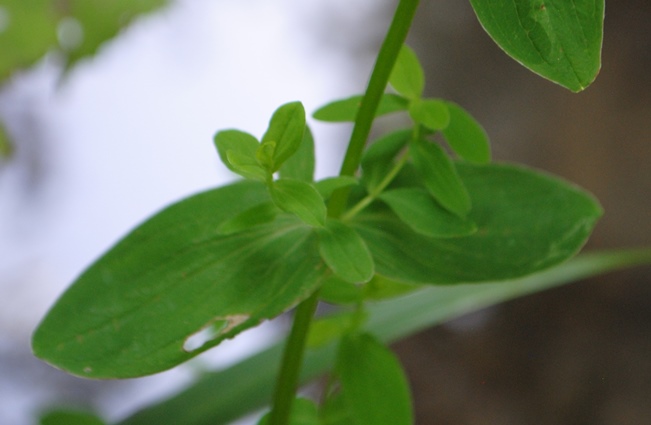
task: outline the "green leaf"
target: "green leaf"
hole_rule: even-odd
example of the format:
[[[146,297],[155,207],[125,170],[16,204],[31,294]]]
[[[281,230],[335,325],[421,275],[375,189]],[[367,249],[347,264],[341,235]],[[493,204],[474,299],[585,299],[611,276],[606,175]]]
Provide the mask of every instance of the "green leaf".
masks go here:
[[[217,229],[220,234],[226,235],[243,231],[259,225],[268,223],[274,220],[280,211],[273,202],[265,202],[250,208],[240,213],[233,217],[222,222]]]
[[[472,5],[481,24],[494,41],[510,56],[534,72],[575,92],[583,90],[595,80],[601,66],[600,59],[603,34],[604,0],[576,0],[572,1],[558,0],[471,0]]]
[[[336,275],[347,282],[356,283],[362,283],[370,280],[374,272],[373,260],[369,251],[361,237],[350,226],[333,219],[327,221],[325,228],[318,229],[319,241],[319,251],[323,259]]]
[[[412,144],[410,151],[414,165],[423,180],[425,186],[429,192],[445,209],[462,218],[466,216],[471,208],[471,201],[463,181],[461,180],[453,163],[442,148],[436,144],[422,140]]]
[[[366,150],[361,160],[362,174],[362,182],[369,192],[373,192],[377,186],[381,183],[393,165],[393,160],[407,144],[411,137],[412,133],[411,129],[400,130],[387,134],[370,145]]]
[[[237,130],[225,130],[217,133],[214,137],[214,143],[222,161],[230,170],[247,178],[265,181],[267,173],[260,165],[257,159],[257,154],[260,144],[255,137],[247,133]]]
[[[430,237],[439,237],[443,238],[450,237],[466,236],[476,232],[477,226],[471,221],[453,214],[441,207],[425,190],[418,188],[400,188],[383,192],[379,198],[390,206],[397,216],[414,231]]]
[[[442,131],[445,138],[450,146],[458,156],[465,160],[477,163],[489,163],[491,158],[490,144],[487,136],[484,130],[481,126],[470,114],[457,104],[450,102],[446,102],[450,116],[450,122]]]
[[[331,304],[351,304],[359,302],[362,298],[362,289],[359,285],[353,284],[336,276],[331,276],[324,282],[320,289],[319,296],[320,300],[324,301]]]
[[[299,180],[307,182],[312,182],[314,179],[315,164],[314,145],[313,135],[309,127],[306,126],[303,138],[298,150],[286,161],[283,164],[279,170],[279,174],[281,178]]]
[[[407,380],[397,359],[391,352],[372,336],[367,333],[343,336],[339,350],[336,367],[341,382],[342,396],[353,420],[352,425],[413,425],[413,417],[410,394]]]
[[[303,398],[296,398],[292,404],[292,408],[288,424],[286,425],[320,425],[317,408],[313,401]],[[267,413],[258,423],[258,425],[268,425],[270,413]]]
[[[306,298],[319,286],[326,273],[319,255],[317,238],[313,231],[291,215],[282,214],[273,222],[227,236],[219,234],[218,229],[222,223],[269,199],[266,187],[261,183],[244,181],[190,197],[165,209],[135,229],[81,275],[53,306],[34,333],[32,347],[38,357],[72,374],[93,378],[122,378],[146,375],[172,368],[263,320],[277,316]]]
[[[403,45],[390,76],[389,82],[394,89],[402,95],[412,100],[420,98],[423,92],[424,86],[424,72],[416,55],[413,50],[406,45]]]
[[[0,120],[0,161],[2,160],[11,158],[14,152],[14,147],[12,142],[4,127],[3,123]]]
[[[40,419],[40,425],[105,425],[105,422],[95,415],[87,412],[72,410],[53,410],[43,415]]]
[[[330,122],[354,122],[358,111],[361,105],[363,99],[363,95],[358,95],[348,98],[332,102],[320,108],[313,113],[313,118],[321,121]],[[398,95],[385,93],[381,98],[375,116],[378,117],[396,112],[408,110],[409,101],[403,97]]]
[[[422,286],[390,280],[376,274],[372,279],[363,286],[363,293],[364,299],[371,300],[381,300],[398,297],[422,288]]]
[[[339,392],[331,395],[325,401],[320,413],[321,417],[322,425],[350,425],[355,423],[347,407],[343,398]]]
[[[443,284],[512,279],[539,271],[559,263],[571,257],[583,246],[603,210],[591,195],[557,178],[514,165],[478,165],[459,163],[456,167],[473,201],[473,207],[468,216],[478,227],[478,231],[469,236],[448,239],[430,238],[415,232],[390,212],[380,208],[368,209],[357,216],[354,225],[359,234],[363,237],[373,256],[377,273],[397,281],[417,283]]]
[[[328,199],[332,194],[335,190],[346,187],[352,186],[358,184],[358,180],[356,178],[349,176],[338,176],[336,177],[331,177],[323,179],[315,183],[315,187],[324,199]]]
[[[282,210],[295,215],[311,226],[320,227],[324,226],[327,212],[324,200],[312,185],[302,181],[286,179],[281,179],[274,182],[270,187],[270,191],[273,202]]]
[[[446,128],[450,121],[450,114],[447,103],[443,101],[434,99],[426,99],[422,100],[418,99],[411,102],[409,110],[410,116],[415,122],[424,126],[432,130],[440,130]]]
[[[306,124],[304,106],[299,102],[292,102],[283,105],[276,110],[272,116],[268,128],[261,141],[264,145],[265,142],[275,142],[275,147],[273,157],[273,168],[269,171],[276,172],[293,154],[297,152],[304,138]]]
[[[354,323],[359,317],[358,312],[343,312],[320,317],[314,320],[310,326],[307,342],[307,348],[317,348],[333,342],[339,339],[342,335],[350,330]]]

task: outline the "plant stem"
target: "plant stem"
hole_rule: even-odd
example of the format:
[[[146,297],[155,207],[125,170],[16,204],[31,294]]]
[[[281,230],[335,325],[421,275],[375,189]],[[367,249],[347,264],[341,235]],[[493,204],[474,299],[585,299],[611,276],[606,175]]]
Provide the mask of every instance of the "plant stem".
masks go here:
[[[346,154],[340,172],[340,176],[353,176],[359,166],[364,148],[370,132],[380,100],[385,90],[394,64],[408,33],[419,2],[419,0],[400,0],[387,34],[379,52],[365,94],[358,112]],[[350,190],[348,186],[334,192],[329,203],[328,213],[332,217],[339,217],[345,209]]]
[[[310,324],[318,303],[318,290],[306,300],[301,303],[297,308],[294,315],[292,327],[284,351],[280,371],[276,383],[275,391],[273,397],[273,402],[268,424],[271,425],[287,425],[289,422],[292,404],[295,397],[308,332]]]

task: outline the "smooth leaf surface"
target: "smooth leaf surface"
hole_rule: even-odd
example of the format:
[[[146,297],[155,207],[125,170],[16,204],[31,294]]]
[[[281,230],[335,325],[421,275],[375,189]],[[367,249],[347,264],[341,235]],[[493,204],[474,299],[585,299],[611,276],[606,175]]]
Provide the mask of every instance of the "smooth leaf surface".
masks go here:
[[[436,203],[426,190],[418,188],[400,188],[383,192],[379,198],[390,206],[399,218],[414,231],[427,236],[444,238],[470,235],[476,231],[477,227],[472,221],[462,218],[449,212]]]
[[[321,121],[330,122],[354,122],[358,111],[361,105],[363,99],[363,95],[358,95],[336,101],[323,106],[313,113],[313,118]],[[392,113],[407,110],[409,104],[408,100],[401,96],[393,94],[385,93],[381,98],[375,116],[378,117]]]
[[[410,104],[409,113],[411,117],[415,122],[424,126],[432,130],[440,130],[446,128],[450,121],[450,114],[447,103],[443,101],[435,99],[423,99],[425,100],[416,99]]]
[[[320,413],[322,425],[349,425],[354,423],[353,417],[352,418],[343,398],[340,393],[335,393],[326,399]]]
[[[454,152],[461,158],[468,161],[478,163],[488,163],[491,159],[491,154],[489,140],[487,134],[478,122],[464,109],[458,105],[451,102],[446,102],[450,116],[449,124],[442,131],[447,142]]]
[[[359,285],[353,284],[334,275],[325,280],[320,289],[319,296],[320,300],[333,304],[351,304],[359,302],[362,298],[362,287]]]
[[[356,283],[362,283],[370,280],[374,272],[373,260],[369,251],[363,239],[349,226],[334,219],[327,221],[324,228],[318,229],[319,241],[319,251],[324,261],[336,275],[347,282]]]
[[[223,222],[270,198],[263,184],[245,181],[195,195],[165,209],[135,229],[80,276],[50,310],[33,335],[33,350],[38,357],[73,374],[93,378],[120,378],[146,375],[168,369],[262,321],[280,314],[310,295],[319,285],[326,272],[318,252],[317,239],[311,229],[292,216],[283,214],[271,223],[228,236],[221,235],[217,230]],[[218,331],[195,350],[186,346],[187,341],[210,327]]]
[[[298,398],[293,401],[288,425],[320,425],[317,408],[314,402],[308,399],[302,398]],[[267,413],[258,423],[258,425],[268,425],[270,413]]]
[[[342,396],[353,420],[352,425],[413,425],[413,417],[410,393],[406,378],[396,357],[384,345],[368,334],[344,335],[341,341],[336,366],[342,389]]]
[[[256,155],[260,144],[256,138],[250,134],[237,130],[224,130],[215,134],[214,139],[214,143],[222,162],[232,171],[247,177],[259,178],[260,173],[265,174],[263,169],[259,166]],[[253,167],[252,171],[242,167],[247,166]]]
[[[321,227],[325,225],[326,212],[326,207],[323,199],[315,188],[308,183],[296,180],[284,179],[274,181],[270,188],[272,198],[275,204],[282,210],[295,215],[309,225],[317,227]]]
[[[328,199],[332,194],[336,190],[341,188],[353,186],[359,183],[356,178],[348,176],[338,176],[326,178],[315,183],[315,187],[319,193],[324,199]]]
[[[421,97],[424,87],[424,73],[416,54],[409,46],[403,45],[397,59],[389,79],[389,84],[400,94],[410,99],[417,99]]]
[[[304,134],[306,126],[304,106],[299,102],[292,102],[283,105],[276,110],[272,116],[268,128],[261,141],[264,145],[265,142],[272,142],[276,145],[273,154],[273,165],[272,172],[277,171],[285,161],[289,159],[299,148],[304,138]]]
[[[468,216],[479,228],[470,236],[446,239],[430,238],[415,232],[386,209],[367,210],[356,217],[355,227],[368,246],[373,256],[377,273],[391,279],[404,282],[442,284],[512,279],[539,271],[570,258],[583,246],[602,211],[595,199],[585,192],[559,179],[515,165],[476,165],[460,163],[456,166],[474,204]]]
[[[513,281],[484,283],[480,285],[428,286],[407,296],[368,305],[369,318],[363,328],[386,343],[405,337],[464,314],[508,300],[566,284],[600,274],[634,266],[651,265],[651,249],[638,249],[584,254],[547,271]],[[146,408],[119,422],[119,425],[159,425],[162,417],[170,423],[181,423],[185,425],[220,425],[227,424],[250,412],[263,407],[270,399],[285,341],[280,341],[274,345],[223,370],[208,373],[200,380],[180,393]],[[301,383],[306,383],[318,377],[332,368],[336,354],[334,341],[307,351],[302,371]],[[338,425],[350,422],[332,422]]]
[[[273,221],[280,212],[273,202],[265,202],[250,208],[238,214],[233,217],[222,222],[217,229],[220,234],[226,235],[243,231],[258,225],[265,224]]]
[[[575,92],[583,90],[595,80],[601,65],[601,49],[603,34],[604,0],[472,0],[470,1],[481,24],[494,41],[510,56],[534,72]]]
[[[43,415],[40,419],[40,425],[105,425],[105,422],[95,415],[91,413],[72,410],[53,410]]]
[[[297,151],[284,162],[279,170],[279,176],[283,179],[291,179],[309,182],[314,181],[315,163],[315,152],[313,135],[309,127],[306,126],[302,141]]]
[[[406,130],[401,130],[387,134],[374,142],[366,149],[361,161],[361,166],[363,171],[362,178],[362,182],[367,189],[371,192],[376,188],[385,177],[392,166],[394,159],[407,144],[411,138],[412,132],[411,128]]]
[[[422,178],[426,188],[429,192],[445,209],[458,216],[463,218],[467,215],[471,208],[472,202],[463,181],[460,179],[455,166],[443,149],[435,143],[430,143],[426,141],[420,141],[412,145],[410,151],[413,161],[415,167]]]

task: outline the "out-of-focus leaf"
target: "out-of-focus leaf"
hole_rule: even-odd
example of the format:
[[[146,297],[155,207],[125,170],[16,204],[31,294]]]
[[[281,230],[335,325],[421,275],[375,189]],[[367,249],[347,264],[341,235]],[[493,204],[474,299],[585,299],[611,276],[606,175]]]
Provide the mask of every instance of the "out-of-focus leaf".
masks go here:
[[[11,157],[14,151],[14,147],[4,127],[2,122],[0,122],[0,160],[7,159]]]
[[[432,130],[440,130],[446,128],[450,121],[450,113],[448,109],[447,103],[441,100],[433,99],[416,99],[410,105],[409,112],[411,117],[415,122],[424,126]]]
[[[446,102],[449,110],[450,118],[449,124],[442,131],[444,136],[450,146],[458,156],[465,160],[477,163],[486,163],[490,162],[491,156],[489,140],[484,130],[478,122],[466,111],[458,105],[450,102]]]
[[[250,208],[223,222],[218,227],[218,232],[225,235],[240,232],[251,228],[255,226],[268,223],[274,220],[280,211],[273,202],[265,202]]]
[[[424,73],[419,61],[414,51],[408,45],[403,45],[395,64],[389,79],[390,85],[400,94],[412,100],[420,98],[424,88]]]
[[[284,179],[293,179],[308,182],[312,182],[314,178],[315,165],[314,142],[311,130],[306,125],[303,139],[298,149],[281,167],[279,171],[280,177]]]
[[[322,197],[314,187],[310,184],[302,181],[286,179],[281,179],[274,182],[270,187],[271,196],[275,204],[282,210],[295,215],[308,224],[315,227],[321,227],[325,225],[326,213],[326,207]]]
[[[214,144],[223,163],[232,171],[244,177],[264,181],[266,177],[267,173],[260,165],[257,160],[257,154],[260,144],[255,137],[245,132],[237,130],[224,130],[215,134],[214,139]]]
[[[377,140],[365,151],[361,161],[361,166],[363,171],[362,178],[362,182],[367,189],[372,192],[383,180],[391,168],[394,159],[406,145],[410,139],[412,134],[412,129],[400,130],[389,134]]]
[[[171,368],[266,319],[276,316],[309,296],[327,274],[318,252],[317,238],[311,228],[292,216],[282,213],[275,221],[227,236],[218,233],[220,224],[270,198],[262,183],[244,181],[190,197],[165,209],[135,229],[80,276],[55,304],[35,331],[32,344],[34,352],[40,358],[73,374],[91,378],[120,378],[147,375]]]
[[[334,219],[326,221],[326,227],[318,229],[319,241],[319,251],[325,262],[336,275],[346,281],[353,283],[362,283],[370,280],[374,273],[373,260],[369,251],[361,237],[349,226]]]
[[[467,163],[457,163],[457,169],[473,201],[473,207],[467,217],[478,226],[478,231],[469,236],[445,239],[427,237],[415,232],[384,207],[366,210],[355,217],[354,227],[364,239],[373,256],[377,273],[393,280],[416,283],[444,284],[512,279],[536,272],[557,264],[571,257],[582,247],[602,213],[600,206],[591,195],[560,179],[519,166],[500,164],[475,165]]]
[[[272,158],[273,168],[269,171],[276,172],[282,165],[286,161],[297,152],[304,139],[306,124],[304,106],[299,102],[292,102],[280,106],[273,114],[266,132],[261,140],[262,144],[271,143],[274,145]]]
[[[293,401],[288,425],[320,425],[317,408],[314,401],[303,398],[298,398]],[[267,413],[258,423],[258,425],[268,425],[270,413]]]
[[[333,304],[350,304],[359,302],[362,298],[362,287],[358,285],[348,282],[334,275],[326,279],[320,289],[319,296],[320,300]]]
[[[334,191],[338,189],[355,185],[359,182],[356,178],[348,176],[338,176],[336,177],[332,177],[326,178],[315,183],[315,187],[320,194],[324,199],[328,199]]]
[[[313,113],[313,118],[321,121],[330,122],[354,122],[364,96],[358,95],[352,97],[332,102],[320,108]],[[381,98],[375,116],[377,117],[400,111],[405,111],[408,109],[409,101],[403,97],[398,95],[385,93]]]
[[[40,421],[40,425],[105,425],[105,422],[92,413],[73,410],[64,410],[61,409],[57,410],[53,410],[41,416]]]
[[[494,41],[510,56],[534,72],[575,92],[583,90],[594,81],[600,69],[601,49],[603,34],[604,0],[516,0],[472,0],[470,1],[481,24]]]

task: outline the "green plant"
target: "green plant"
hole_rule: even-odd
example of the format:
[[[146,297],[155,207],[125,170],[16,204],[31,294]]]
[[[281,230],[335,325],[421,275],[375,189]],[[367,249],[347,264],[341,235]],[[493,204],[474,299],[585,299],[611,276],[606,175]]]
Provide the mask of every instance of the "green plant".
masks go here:
[[[279,107],[261,140],[238,130],[217,132],[214,143],[224,164],[247,180],[185,199],[163,211],[132,232],[79,278],[48,314],[35,333],[33,347],[38,356],[76,375],[97,378],[140,376],[168,369],[263,321],[298,305],[283,357],[270,417],[261,421],[274,424],[289,423],[412,423],[408,390],[395,359],[381,343],[460,312],[459,299],[476,307],[614,267],[650,260],[647,251],[589,256],[528,278],[573,256],[584,243],[602,210],[590,195],[556,178],[515,165],[491,164],[487,138],[475,120],[457,104],[438,99],[422,99],[424,81],[417,57],[403,44],[418,2],[402,0],[382,48],[366,94],[330,104],[315,113],[316,119],[356,122],[340,176],[313,183],[313,143],[302,105],[296,101]],[[557,5],[531,1],[515,2],[471,2],[486,29],[506,51],[534,71],[577,92],[592,82],[599,68],[603,2]],[[333,368],[321,409],[305,399],[294,400],[302,363],[308,376]],[[374,117],[390,112],[408,112],[413,128],[390,133],[365,148]],[[274,348],[251,360],[247,367],[273,375]],[[338,314],[312,321],[318,299],[344,306]],[[229,388],[230,393],[253,408],[264,402],[265,395],[240,393]],[[203,417],[194,422],[182,417],[171,423],[215,423],[237,416]],[[144,411],[124,423],[156,423]],[[425,319],[408,314],[422,300]],[[220,399],[214,389],[203,400]],[[396,298],[373,306],[369,301]],[[388,81],[397,93],[385,93]],[[258,386],[267,375],[256,376]]]

